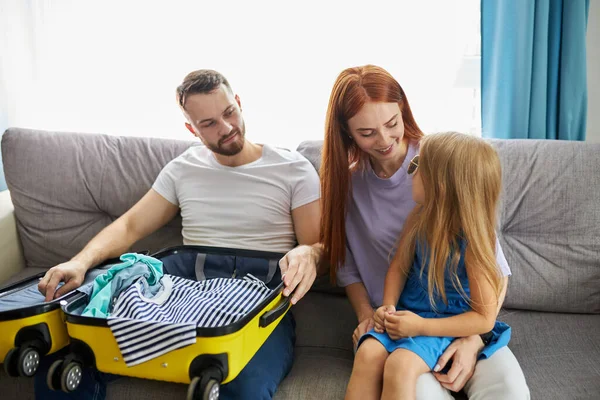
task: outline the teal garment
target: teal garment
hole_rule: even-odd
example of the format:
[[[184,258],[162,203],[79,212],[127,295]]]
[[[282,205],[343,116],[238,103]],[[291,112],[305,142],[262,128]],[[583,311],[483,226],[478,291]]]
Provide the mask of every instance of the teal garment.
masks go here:
[[[163,263],[155,258],[135,253],[125,253],[120,258],[122,263],[114,265],[105,273],[99,276],[94,280],[92,293],[88,304],[81,315],[100,318],[107,318],[111,310],[111,305],[123,290],[128,288],[135,281],[142,278],[146,280],[150,292],[154,295],[160,290],[160,280],[163,275]]]

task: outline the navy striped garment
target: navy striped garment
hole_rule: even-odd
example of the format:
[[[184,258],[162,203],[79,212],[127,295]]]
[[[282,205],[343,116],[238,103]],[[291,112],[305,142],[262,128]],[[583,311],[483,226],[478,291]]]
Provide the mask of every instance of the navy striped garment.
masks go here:
[[[171,275],[164,275],[161,281],[162,289],[152,298],[146,297],[147,282],[141,278],[120,294],[107,321],[127,365],[133,366],[157,357],[170,351],[196,343],[196,327],[220,327],[235,323],[250,312],[272,292],[261,280],[249,275],[241,279],[217,278],[197,282]]]

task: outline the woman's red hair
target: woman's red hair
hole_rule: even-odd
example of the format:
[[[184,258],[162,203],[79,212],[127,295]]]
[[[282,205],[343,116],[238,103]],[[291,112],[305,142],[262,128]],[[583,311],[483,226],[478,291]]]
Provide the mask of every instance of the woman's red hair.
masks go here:
[[[345,219],[352,171],[364,167],[369,158],[349,137],[348,120],[358,113],[366,102],[375,102],[398,103],[400,108],[404,125],[404,136],[417,142],[423,135],[414,118],[404,91],[397,81],[385,69],[372,65],[348,68],[339,75],[335,82],[331,93],[326,117],[325,134],[320,172],[321,182],[322,205],[321,222],[321,242],[324,247],[324,261],[329,262],[331,282],[335,284],[337,269],[345,263]]]

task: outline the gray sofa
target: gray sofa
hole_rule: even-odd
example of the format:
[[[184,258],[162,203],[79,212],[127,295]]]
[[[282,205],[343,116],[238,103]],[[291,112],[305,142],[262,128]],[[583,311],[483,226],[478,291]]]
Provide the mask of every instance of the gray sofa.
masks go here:
[[[503,163],[504,186],[499,225],[500,240],[513,273],[500,319],[514,327],[511,348],[522,365],[533,399],[600,399],[600,145],[552,141],[498,141],[493,141]],[[182,141],[10,129],[2,136],[2,156],[14,212],[6,212],[11,203],[5,201],[0,212],[0,252],[9,255],[9,264],[0,264],[0,277],[11,275],[10,282],[40,272],[71,257],[98,231],[121,215],[148,190],[161,168],[193,143]],[[297,346],[294,367],[276,394],[276,399],[342,399],[352,365],[351,334],[356,325],[354,314],[342,292],[321,279],[293,310],[297,323]],[[109,386],[108,399],[137,398],[151,399],[184,398],[187,386],[124,378]],[[181,243],[181,220],[175,219],[159,231],[134,246],[134,250],[154,250]],[[10,378],[1,371],[0,376],[0,399],[33,399],[32,380]],[[320,161],[320,142],[305,142],[298,148],[317,168]]]

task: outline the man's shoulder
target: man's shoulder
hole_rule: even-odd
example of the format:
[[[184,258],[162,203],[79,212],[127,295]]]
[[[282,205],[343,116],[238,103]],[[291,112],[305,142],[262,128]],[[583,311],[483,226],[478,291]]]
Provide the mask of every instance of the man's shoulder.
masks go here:
[[[315,168],[303,155],[296,151],[290,150],[264,145],[265,149],[263,153],[264,159],[264,165],[268,165],[272,169],[276,170],[278,174],[286,177],[286,180],[301,180],[316,177],[315,179],[318,179],[318,175]]]
[[[202,164],[207,163],[210,156],[210,150],[203,145],[198,144],[191,146],[186,150],[178,156],[171,160],[170,164],[172,164],[171,167],[193,164]]]
[[[303,155],[298,152],[294,150],[290,150],[269,145],[263,145],[264,151],[267,155],[267,162],[275,164],[286,163],[303,165],[304,164],[311,164]]]

